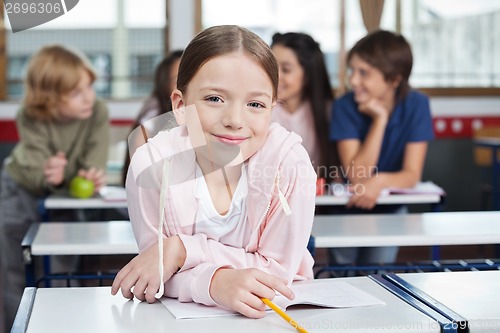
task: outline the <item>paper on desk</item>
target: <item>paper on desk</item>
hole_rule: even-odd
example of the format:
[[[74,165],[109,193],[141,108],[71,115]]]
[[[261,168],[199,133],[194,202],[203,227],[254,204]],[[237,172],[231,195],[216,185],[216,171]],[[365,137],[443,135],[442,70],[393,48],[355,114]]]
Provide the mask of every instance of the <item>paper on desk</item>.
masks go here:
[[[389,193],[396,194],[435,194],[444,195],[445,191],[440,187],[431,181],[428,181],[424,182],[419,182],[415,187],[409,188],[388,188]]]
[[[125,188],[117,186],[106,186],[101,189],[99,193],[103,199],[103,200],[108,201],[126,201],[126,192]]]
[[[284,309],[292,305],[304,304],[305,305],[314,305],[322,307],[335,308],[357,307],[379,305],[384,305],[385,303],[370,294],[355,287],[344,281],[325,280],[323,283],[316,280],[312,283],[308,281],[294,283],[291,287],[295,295],[295,300],[289,300],[281,295],[277,295],[272,302]],[[175,299],[163,297],[160,301],[172,314],[177,319],[202,318],[233,315],[238,315],[238,313],[216,306],[211,307],[195,303],[182,303]]]
[[[417,183],[414,187],[410,188],[401,188],[391,187],[382,189],[380,196],[386,196],[392,194],[432,194],[445,195],[445,191],[440,187],[431,181]],[[348,185],[336,183],[331,186],[331,194],[338,196],[352,195],[351,190],[352,190]]]

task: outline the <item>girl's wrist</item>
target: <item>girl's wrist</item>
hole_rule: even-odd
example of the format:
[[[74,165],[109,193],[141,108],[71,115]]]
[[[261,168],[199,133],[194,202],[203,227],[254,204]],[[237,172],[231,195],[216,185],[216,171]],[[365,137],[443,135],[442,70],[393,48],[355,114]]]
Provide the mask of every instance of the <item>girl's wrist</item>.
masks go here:
[[[165,255],[166,257],[170,254],[174,254],[173,262],[175,263],[176,267],[174,271],[174,273],[178,272],[183,265],[184,265],[186,258],[186,250],[182,241],[178,235],[174,235],[176,236],[168,237],[165,241],[169,242],[171,246],[168,246],[164,247],[165,251]]]

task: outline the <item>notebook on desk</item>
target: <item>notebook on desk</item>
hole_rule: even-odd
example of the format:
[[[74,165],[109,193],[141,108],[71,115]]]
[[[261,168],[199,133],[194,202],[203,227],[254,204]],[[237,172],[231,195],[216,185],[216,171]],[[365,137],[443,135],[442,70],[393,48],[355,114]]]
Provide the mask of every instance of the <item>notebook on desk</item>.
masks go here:
[[[100,196],[102,197],[104,201],[111,202],[122,201],[126,201],[126,190],[124,187],[116,186],[104,186],[99,192]]]
[[[394,187],[384,188],[379,195],[383,196],[387,196],[391,194],[437,194],[442,196],[445,195],[445,191],[440,187],[431,181],[417,183],[414,187],[408,188],[402,188]],[[340,184],[336,183],[331,186],[331,194],[338,196],[352,195],[350,186],[346,184]]]
[[[295,295],[295,300],[289,300],[285,297],[281,295],[277,295],[272,301],[279,307],[284,310],[294,305],[310,305],[329,308],[339,308],[368,306],[385,305],[385,303],[368,293],[353,286],[347,282],[343,281],[325,280],[313,280],[293,283],[291,287]],[[207,306],[195,303],[183,303],[175,299],[163,297],[160,301],[172,314],[177,319],[199,318],[238,315],[238,313],[216,306]]]
[[[424,182],[420,182],[412,188],[388,188],[384,190],[387,191],[387,194],[435,194],[444,195],[445,191],[440,187],[431,181]]]

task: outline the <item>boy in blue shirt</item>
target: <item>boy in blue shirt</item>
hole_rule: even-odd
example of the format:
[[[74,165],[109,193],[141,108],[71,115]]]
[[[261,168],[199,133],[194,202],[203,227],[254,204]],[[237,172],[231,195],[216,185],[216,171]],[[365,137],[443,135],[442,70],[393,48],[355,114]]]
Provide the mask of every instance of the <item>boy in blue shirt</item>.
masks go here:
[[[410,46],[403,36],[387,31],[376,31],[359,40],[348,53],[349,80],[352,90],[334,103],[330,133],[330,139],[336,142],[341,163],[342,174],[347,182],[355,186],[356,190],[347,204],[347,208],[354,208],[355,212],[365,211],[369,213],[380,212],[403,212],[406,207],[375,207],[377,199],[383,189],[389,187],[413,187],[421,179],[428,143],[433,137],[432,121],[428,97],[411,89],[408,82],[412,67],[413,58]],[[341,264],[354,262],[359,264],[379,262],[395,262],[398,248],[393,248],[333,249],[331,254],[336,263]]]

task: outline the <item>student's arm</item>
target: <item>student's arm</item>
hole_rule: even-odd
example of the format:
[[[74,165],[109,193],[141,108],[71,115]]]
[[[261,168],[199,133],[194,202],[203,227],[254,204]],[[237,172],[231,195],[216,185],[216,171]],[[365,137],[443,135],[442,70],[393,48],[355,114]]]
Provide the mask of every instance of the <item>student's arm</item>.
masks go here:
[[[257,249],[235,248],[207,238],[204,234],[184,235],[179,235],[186,247],[187,257],[183,269],[188,269],[194,267],[203,262],[209,262],[222,265],[229,265],[235,268],[258,268],[266,272],[277,275],[289,281],[293,279],[306,249],[313,222],[315,203],[315,187],[316,175],[311,167],[304,162],[282,173],[280,187],[292,211],[291,215],[286,216],[277,194],[273,196],[269,211],[261,226],[262,230]],[[252,224],[256,221],[248,221]]]
[[[432,120],[429,102],[428,98],[423,94],[416,92],[411,92],[403,102],[407,112],[408,118],[401,124],[408,135],[406,141],[401,171],[388,173],[380,172],[365,180],[361,180],[358,184],[358,189],[364,189],[365,193],[361,195],[355,194],[350,200],[348,207],[355,206],[360,208],[369,209],[373,208],[382,189],[388,187],[413,187],[421,178],[427,150],[428,142],[433,139]]]
[[[364,209],[372,209],[375,205],[378,197],[383,188],[390,187],[413,187],[421,178],[427,150],[428,142],[411,142],[405,145],[405,150],[402,169],[397,172],[382,172],[375,174],[370,178],[363,181],[359,182],[353,195],[348,202],[347,207],[356,207]]]
[[[254,249],[237,248],[225,245],[207,238],[203,234],[187,235],[179,235],[185,246],[187,255],[181,277],[176,273],[168,283],[172,288],[179,290],[179,294],[173,296],[184,302],[192,301],[214,306],[217,295],[210,295],[211,284],[226,286],[228,281],[227,272],[220,272],[220,277],[223,282],[216,281],[221,266],[237,270],[242,269],[255,268],[263,272],[284,280],[290,282],[296,277],[297,273],[308,275],[307,268],[300,272],[299,267],[306,264],[305,260],[307,251],[307,244],[310,234],[314,215],[315,199],[315,184],[316,176],[310,164],[298,163],[293,170],[289,170],[282,175],[281,189],[285,196],[292,212],[291,216],[286,216],[278,198],[274,197],[259,239],[258,246]],[[225,293],[219,289],[214,292],[220,295]],[[234,271],[229,274],[238,274]]]
[[[358,139],[347,139],[338,141],[338,151],[341,164],[350,183],[356,184],[371,176],[372,172],[377,165],[380,154],[386,128],[388,121],[388,113],[380,113],[372,116],[372,122],[364,141],[362,142]]]
[[[16,119],[17,125],[17,129],[21,144],[21,151],[14,152],[20,155],[18,159],[25,182],[21,185],[26,188],[31,192],[37,195],[44,195],[47,190],[53,190],[60,184],[55,184],[59,181],[52,182],[52,180],[47,181],[45,174],[45,170],[49,159],[57,155],[52,153],[49,132],[48,134],[47,127],[27,117],[23,111],[19,111]]]
[[[104,103],[98,100],[97,100],[94,107],[93,123],[87,137],[84,153],[79,157],[79,161],[80,168],[78,174],[94,182],[95,184],[95,190],[97,191],[104,185],[106,164],[107,162],[109,146],[109,124],[108,111]]]
[[[165,295],[175,297],[184,302],[194,302],[210,305],[216,305],[210,294],[210,285],[215,273],[223,267],[240,269],[255,268],[284,280],[290,283],[299,271],[299,265],[312,265],[312,261],[307,263],[303,261],[306,257],[308,241],[312,226],[315,203],[315,186],[316,176],[305,150],[301,146],[293,158],[288,164],[293,165],[282,173],[280,187],[292,211],[290,216],[285,215],[278,198],[274,196],[262,225],[257,246],[251,249],[230,247],[209,239],[204,234],[182,234],[182,226],[167,225],[171,233],[180,233],[176,236],[163,238],[164,243],[173,238],[181,238],[185,252],[185,258],[180,271],[172,276],[170,272],[178,267],[177,257],[178,251],[165,251],[164,263],[165,271],[166,284]],[[147,188],[146,184],[138,185],[131,176],[134,171],[138,174],[150,164],[147,158],[141,158],[140,154],[145,153],[145,149],[139,149],[132,161],[127,184],[128,200],[130,204],[129,212],[133,221],[134,230],[141,252],[141,258],[149,247],[156,248],[157,238],[156,224],[158,220],[158,208],[159,190],[152,188]],[[139,281],[132,277],[132,282],[125,285],[115,284],[113,289],[115,293],[121,288],[125,287],[126,295],[130,295],[130,286]],[[155,274],[157,283],[159,283],[155,269],[147,270],[152,279]],[[302,273],[308,277],[310,273],[305,267]],[[153,150],[153,157],[156,158],[156,150]],[[141,285],[137,290],[144,287],[140,281]]]

